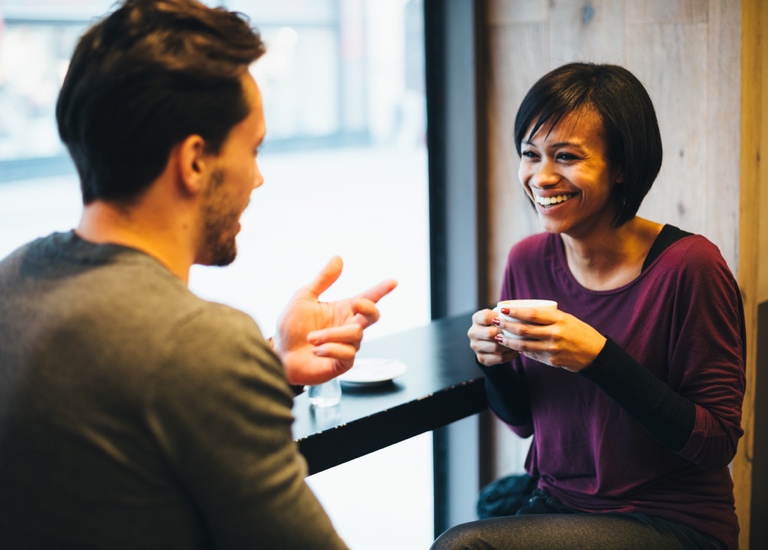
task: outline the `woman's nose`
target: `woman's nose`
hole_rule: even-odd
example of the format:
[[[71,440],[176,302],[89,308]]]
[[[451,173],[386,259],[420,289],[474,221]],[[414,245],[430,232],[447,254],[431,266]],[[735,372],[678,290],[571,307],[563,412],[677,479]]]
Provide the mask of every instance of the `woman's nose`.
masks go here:
[[[556,167],[551,161],[544,160],[537,164],[537,168],[531,178],[530,184],[537,187],[545,187],[554,185],[558,183],[561,178],[557,172]]]

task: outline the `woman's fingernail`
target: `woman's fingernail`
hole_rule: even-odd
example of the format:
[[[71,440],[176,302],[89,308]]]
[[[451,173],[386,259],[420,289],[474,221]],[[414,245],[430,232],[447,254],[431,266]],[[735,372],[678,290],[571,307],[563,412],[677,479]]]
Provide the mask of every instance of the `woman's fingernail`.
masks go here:
[[[506,307],[504,307],[500,309],[501,313],[508,315],[510,312],[510,308]]]
[[[499,343],[502,343],[503,341],[503,336],[499,334],[500,335],[495,336],[495,341]]]
[[[496,326],[500,326],[500,319],[496,318],[495,317],[492,321],[492,324]]]

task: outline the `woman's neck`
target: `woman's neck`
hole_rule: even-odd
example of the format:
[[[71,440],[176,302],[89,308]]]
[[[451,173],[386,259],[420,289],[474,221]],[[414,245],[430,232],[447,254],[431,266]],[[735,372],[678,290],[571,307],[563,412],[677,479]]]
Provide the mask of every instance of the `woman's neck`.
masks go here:
[[[611,227],[601,231],[592,232],[587,238],[575,238],[566,234],[561,234],[570,271],[579,283],[586,288],[593,290],[610,290],[624,286],[639,276],[646,257],[654,241],[661,230],[663,225],[636,217],[618,228]]]

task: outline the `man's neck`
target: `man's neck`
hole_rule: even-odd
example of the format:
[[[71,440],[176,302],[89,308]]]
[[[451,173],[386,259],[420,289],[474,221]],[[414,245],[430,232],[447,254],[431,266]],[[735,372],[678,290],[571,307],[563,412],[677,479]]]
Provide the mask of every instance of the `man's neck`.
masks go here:
[[[168,268],[174,275],[188,285],[189,273],[194,258],[183,231],[179,232],[173,226],[173,222],[168,220],[167,213],[155,212],[143,207],[123,207],[107,202],[97,200],[85,206],[79,223],[75,231],[78,236],[86,241],[98,244],[113,243],[140,250],[156,259]]]

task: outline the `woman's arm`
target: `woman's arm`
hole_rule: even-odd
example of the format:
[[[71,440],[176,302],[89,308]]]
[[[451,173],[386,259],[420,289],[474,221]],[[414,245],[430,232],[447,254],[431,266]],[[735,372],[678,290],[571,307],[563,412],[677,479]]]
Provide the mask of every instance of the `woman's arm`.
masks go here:
[[[515,432],[524,437],[532,435],[532,416],[530,400],[527,384],[524,374],[514,369],[510,363],[481,368],[485,375],[485,387],[490,408],[505,423],[516,428]]]
[[[628,353],[612,340],[608,339],[604,348],[590,366],[580,371],[582,375],[593,382],[630,414],[655,439],[674,452],[680,451],[688,441],[693,430],[696,419],[696,407],[692,401],[676,393],[667,385],[631,357]]]
[[[484,309],[475,313],[472,318],[472,325],[468,331],[470,346],[475,353],[477,362],[485,374],[485,386],[490,407],[502,421],[510,425],[516,433],[522,437],[529,437],[533,432],[530,401],[524,375],[513,368],[512,363],[520,356],[517,352],[501,345],[496,339],[502,331],[498,325],[497,313],[490,309]]]

